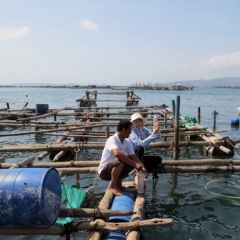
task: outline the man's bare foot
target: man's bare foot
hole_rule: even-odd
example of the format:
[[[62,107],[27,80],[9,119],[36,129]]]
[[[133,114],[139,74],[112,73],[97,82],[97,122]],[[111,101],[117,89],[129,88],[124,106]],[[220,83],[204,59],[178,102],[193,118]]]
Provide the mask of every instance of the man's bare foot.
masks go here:
[[[113,194],[117,196],[120,196],[124,193],[118,188],[114,188],[110,187],[112,188],[109,187],[109,190],[113,192]]]

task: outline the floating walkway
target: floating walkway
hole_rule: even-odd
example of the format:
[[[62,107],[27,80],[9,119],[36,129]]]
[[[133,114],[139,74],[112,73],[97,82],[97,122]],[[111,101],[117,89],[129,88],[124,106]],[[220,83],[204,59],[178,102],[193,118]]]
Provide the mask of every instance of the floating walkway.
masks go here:
[[[40,168],[56,169],[60,177],[66,175],[79,179],[79,174],[92,174],[97,176],[97,168],[99,164],[99,158],[87,160],[80,154],[86,150],[94,150],[94,156],[100,156],[105,144],[106,139],[116,131],[116,127],[120,119],[129,117],[136,111],[140,112],[147,120],[147,125],[150,129],[153,124],[153,119],[156,114],[162,126],[161,131],[161,141],[151,143],[147,150],[163,149],[171,154],[171,160],[163,159],[158,174],[181,173],[188,173],[227,172],[231,173],[240,171],[240,160],[228,160],[236,153],[240,153],[238,146],[239,140],[221,136],[220,132],[216,132],[200,125],[200,121],[193,118],[178,116],[166,104],[155,106],[99,106],[95,105],[73,108],[67,107],[56,109],[49,108],[40,114],[34,109],[11,110],[10,108],[0,111],[0,129],[8,128],[8,132],[0,131],[0,137],[13,138],[13,143],[0,146],[0,170],[29,168],[33,171]],[[145,193],[143,186],[145,182],[136,177],[132,182],[123,182],[126,189],[122,197],[115,197],[112,192],[107,189],[102,199],[96,208],[81,208],[80,204],[74,207],[66,206],[59,209],[58,217],[75,219],[72,223],[61,226],[55,224],[41,228],[30,226],[0,226],[0,235],[47,235],[57,235],[62,236],[85,230],[90,232],[89,239],[108,239],[113,235],[130,239],[139,239],[141,234],[140,228],[149,227],[165,227],[174,224],[172,218],[162,219],[145,219],[144,215]],[[186,160],[180,159],[181,148],[202,148],[207,158]],[[27,136],[43,136],[46,140],[42,143],[35,142],[16,144],[16,137]],[[4,155],[10,153],[23,153],[30,156],[16,163],[9,163]],[[128,198],[130,204],[126,208],[120,204],[114,205],[115,201],[125,202]],[[89,92],[89,100],[91,95],[96,93]],[[13,127],[14,132],[10,131]]]

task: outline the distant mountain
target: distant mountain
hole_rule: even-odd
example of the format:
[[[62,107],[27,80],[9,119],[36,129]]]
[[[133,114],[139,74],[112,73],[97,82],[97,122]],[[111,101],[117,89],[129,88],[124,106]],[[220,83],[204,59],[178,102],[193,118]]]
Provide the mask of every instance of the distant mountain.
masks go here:
[[[217,78],[206,80],[201,79],[199,80],[182,81],[172,83],[175,84],[179,83],[183,85],[190,86],[208,87],[225,86],[233,87],[234,86],[240,86],[240,77],[225,77],[223,78]]]

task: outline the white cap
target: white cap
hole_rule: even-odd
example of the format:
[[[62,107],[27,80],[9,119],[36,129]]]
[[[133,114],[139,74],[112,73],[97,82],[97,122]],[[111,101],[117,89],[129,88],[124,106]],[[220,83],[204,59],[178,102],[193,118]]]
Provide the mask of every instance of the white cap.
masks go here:
[[[140,113],[135,113],[131,116],[131,120],[130,121],[132,122],[137,119],[141,119],[143,121],[143,125],[146,125],[147,121]]]

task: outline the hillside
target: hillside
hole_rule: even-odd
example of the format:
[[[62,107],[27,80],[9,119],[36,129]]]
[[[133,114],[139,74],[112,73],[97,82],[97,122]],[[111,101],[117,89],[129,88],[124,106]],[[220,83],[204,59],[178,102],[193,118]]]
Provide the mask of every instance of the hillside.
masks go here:
[[[218,78],[206,80],[200,79],[201,80],[196,80],[184,81],[178,82],[180,83],[187,86],[211,87],[216,86],[229,86],[231,87],[236,86],[240,86],[240,77],[225,77],[223,78]],[[176,84],[176,82],[173,83]]]

